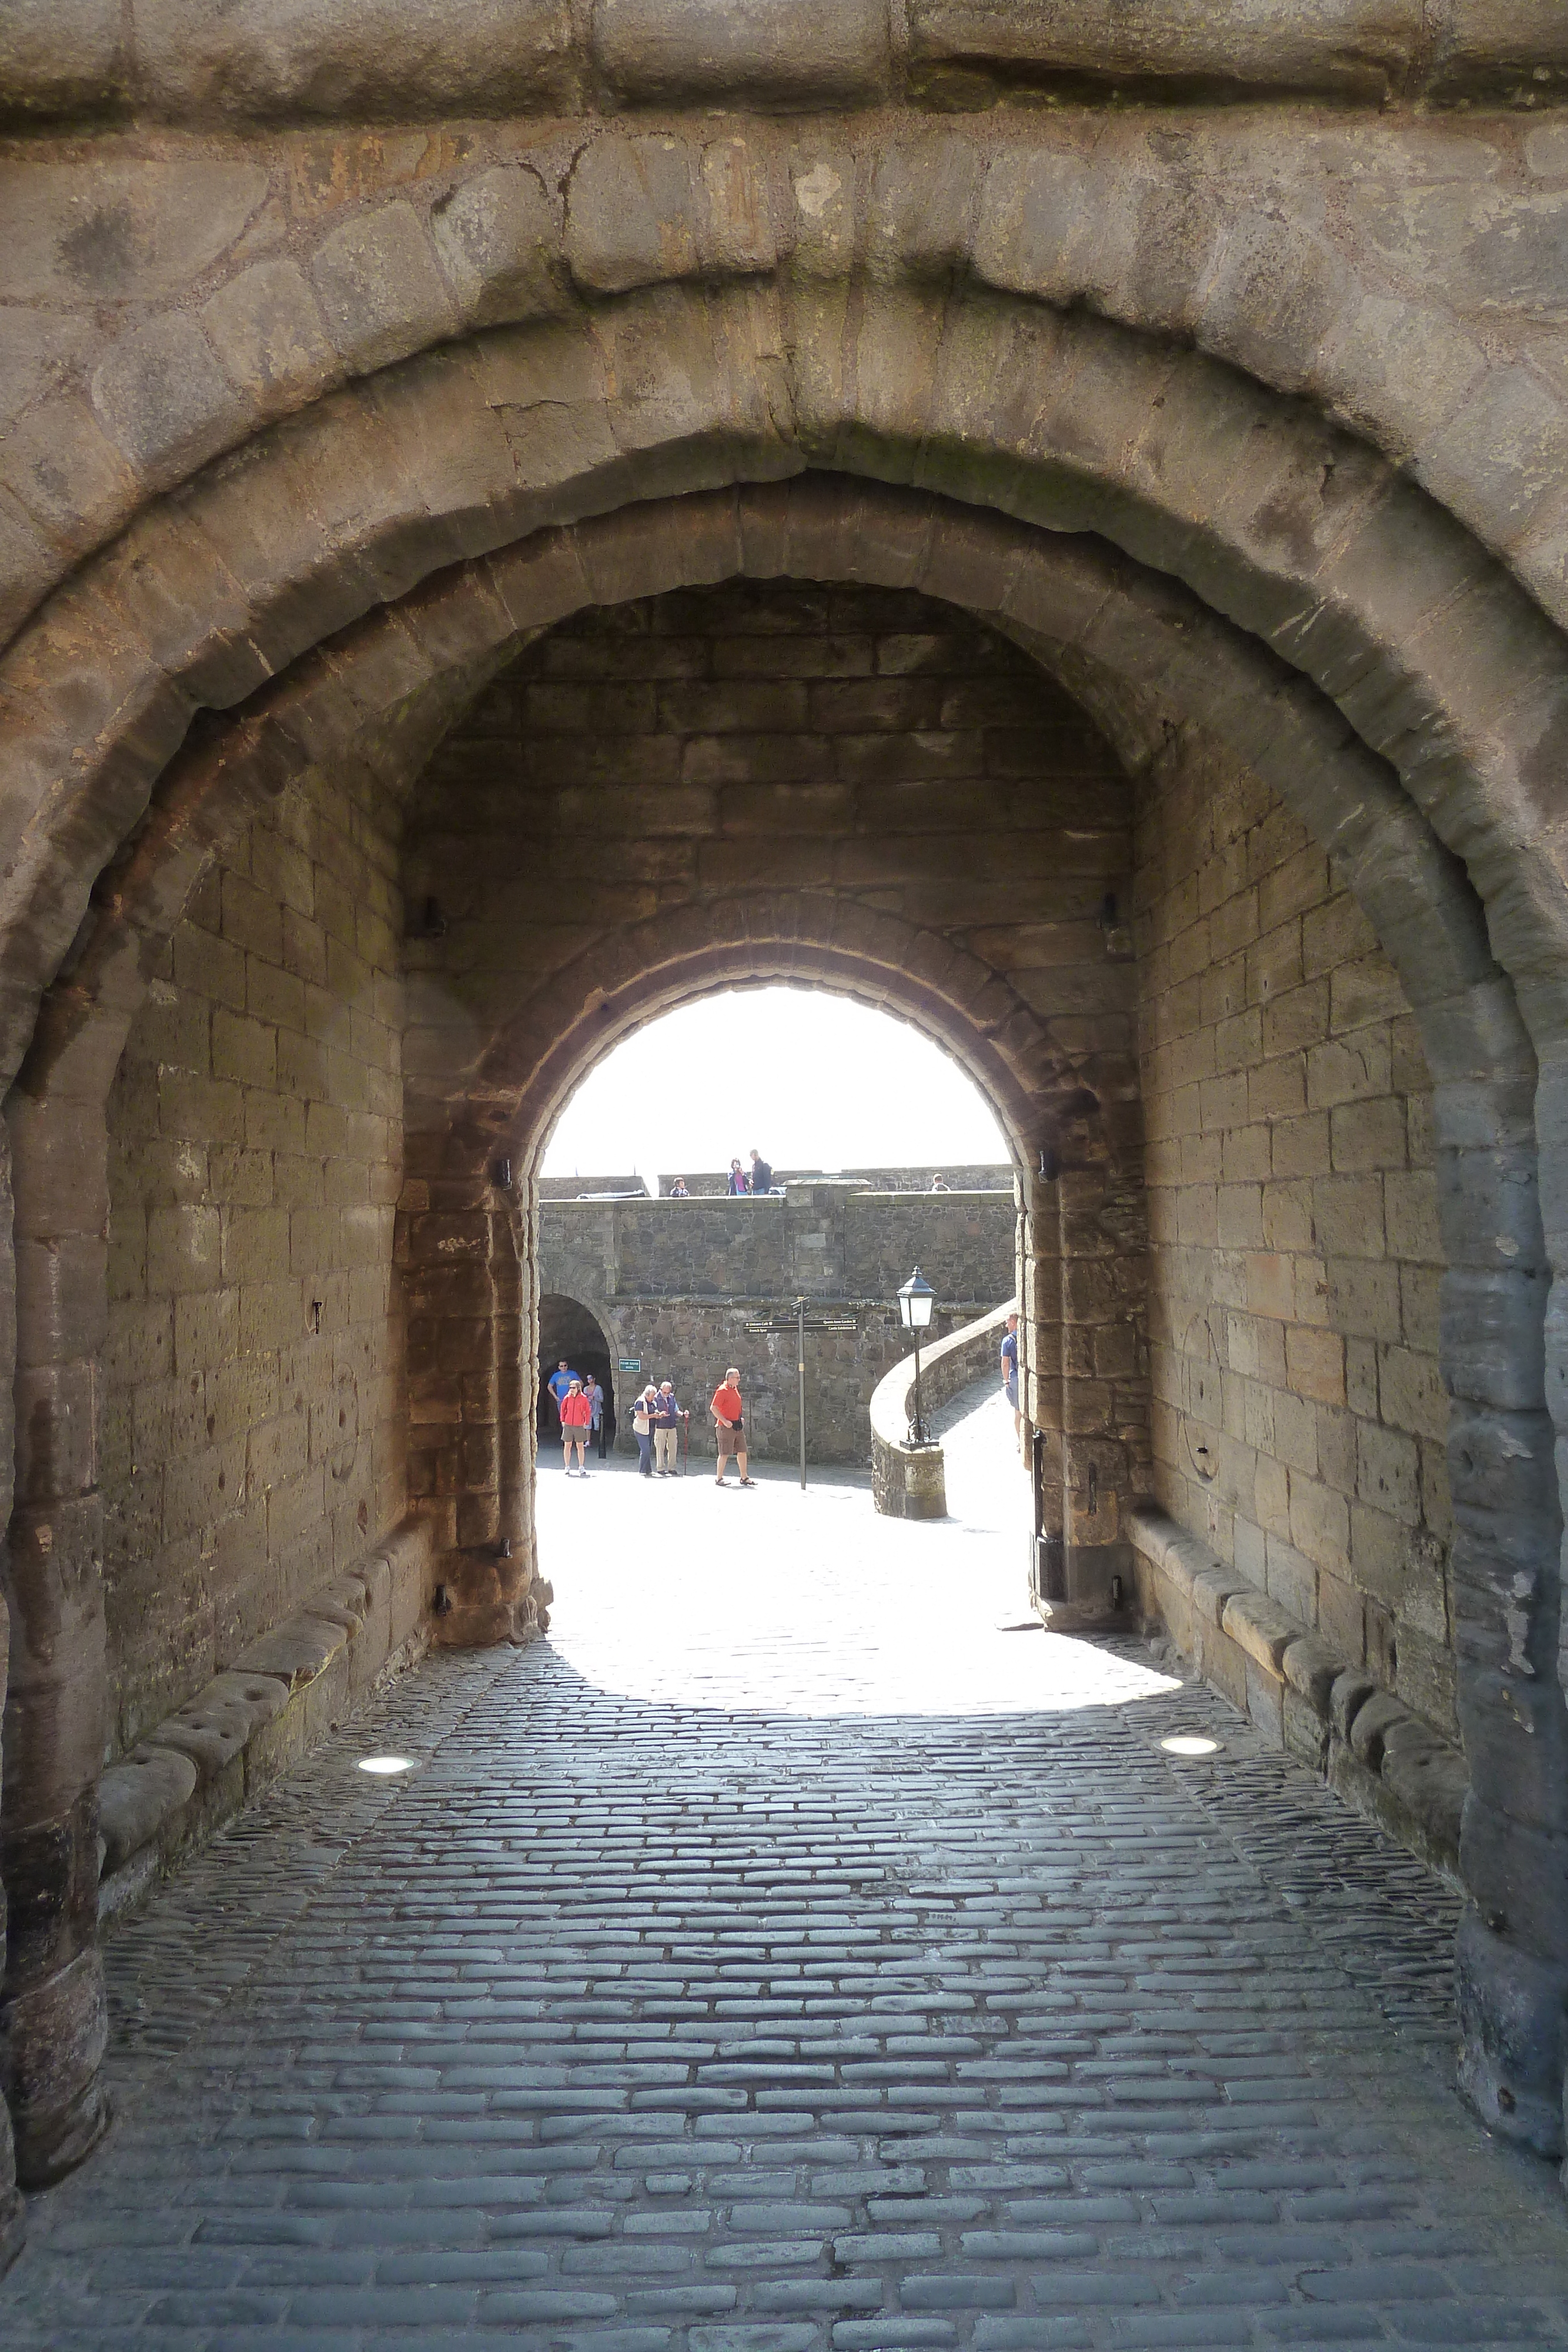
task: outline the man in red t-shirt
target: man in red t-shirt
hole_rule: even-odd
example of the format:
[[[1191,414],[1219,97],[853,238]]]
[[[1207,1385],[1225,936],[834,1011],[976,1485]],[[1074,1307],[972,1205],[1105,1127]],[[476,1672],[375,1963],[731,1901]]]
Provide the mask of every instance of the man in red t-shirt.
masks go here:
[[[710,1409],[716,1425],[717,1443],[717,1485],[725,1485],[726,1465],[732,1453],[737,1458],[739,1484],[743,1486],[754,1486],[748,1475],[738,1368],[730,1367],[726,1372],[724,1383],[715,1391]]]
[[[591,1425],[592,1407],[579,1378],[573,1376],[559,1406],[563,1443],[563,1462],[568,1475],[572,1474],[571,1455],[574,1448],[578,1456],[578,1475],[586,1476],[586,1450]]]

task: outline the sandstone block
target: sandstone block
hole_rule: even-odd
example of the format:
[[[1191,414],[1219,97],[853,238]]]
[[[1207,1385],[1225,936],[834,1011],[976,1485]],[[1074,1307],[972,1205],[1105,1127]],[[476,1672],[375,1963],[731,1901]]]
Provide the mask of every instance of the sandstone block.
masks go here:
[[[1328,1722],[1333,1686],[1343,1669],[1340,1658],[1316,1634],[1298,1633],[1286,1645],[1281,1661],[1284,1678],[1321,1721]]]
[[[1217,1562],[1211,1567],[1201,1569],[1193,1576],[1189,1597],[1196,1618],[1217,1631],[1220,1628],[1227,1602],[1242,1585],[1242,1580],[1235,1570],[1226,1569]]]
[[[198,1785],[198,1768],[190,1755],[173,1748],[141,1744],[102,1775],[99,1793],[99,1822],[105,1874],[120,1868],[177,1817]]]
[[[1378,1695],[1375,1684],[1360,1669],[1346,1669],[1335,1677],[1330,1690],[1330,1715],[1335,1738],[1348,1743],[1355,1717],[1362,1707]]]
[[[170,1749],[190,1759],[202,1781],[213,1780],[242,1753],[257,1728],[282,1709],[288,1693],[285,1682],[263,1670],[241,1670],[217,1675],[184,1706],[157,1726],[143,1743],[150,1748]]]
[[[92,378],[92,399],[106,429],[141,475],[160,485],[178,480],[241,436],[256,416],[251,402],[228,382],[198,324],[176,311],[133,331],[116,342]]]
[[[717,99],[768,107],[829,100],[835,103],[872,102],[886,89],[891,68],[886,15],[880,0],[727,0],[720,11],[698,0],[598,0],[593,14],[593,53],[599,72],[617,100],[643,104]]]
[[[1276,1680],[1281,1676],[1283,1658],[1289,1645],[1301,1635],[1300,1623],[1263,1593],[1244,1591],[1232,1592],[1224,1604],[1220,1619],[1222,1630]]]
[[[311,277],[328,330],[341,361],[357,373],[386,365],[455,331],[457,312],[418,214],[407,202],[395,201],[348,221],[323,240],[311,262]]]
[[[528,166],[495,166],[462,182],[432,213],[431,234],[444,270],[467,319],[476,326],[543,315],[560,307],[549,264],[557,242],[553,209],[539,174]]]
[[[275,1677],[289,1691],[297,1690],[320,1675],[349,1642],[349,1630],[340,1623],[331,1623],[305,1611],[288,1618],[240,1653],[235,1661],[235,1672],[259,1677]],[[309,1524],[319,1514],[306,1512],[303,1522]]]
[[[1321,1774],[1327,1769],[1330,1743],[1330,1728],[1326,1721],[1288,1682],[1282,1689],[1281,1720],[1282,1743],[1286,1750]]]
[[[287,411],[323,391],[339,369],[339,360],[310,285],[296,262],[279,257],[256,262],[218,289],[201,310],[202,325],[226,374],[263,415]]]
[[[258,163],[235,159],[117,158],[101,152],[89,160],[52,161],[42,170],[9,169],[4,204],[7,226],[5,279],[9,299],[43,301],[64,308],[86,297],[93,302],[153,302],[182,294],[241,236],[267,194],[267,173]],[[91,40],[79,8],[72,7],[68,38],[74,47],[79,28]],[[11,12],[0,42],[12,35],[17,17]],[[39,11],[60,25],[58,8]]]
[[[1381,1769],[1385,1738],[1394,1727],[1410,1722],[1407,1710],[1391,1695],[1377,1690],[1364,1702],[1350,1719],[1350,1742],[1353,1753],[1372,1770]]]

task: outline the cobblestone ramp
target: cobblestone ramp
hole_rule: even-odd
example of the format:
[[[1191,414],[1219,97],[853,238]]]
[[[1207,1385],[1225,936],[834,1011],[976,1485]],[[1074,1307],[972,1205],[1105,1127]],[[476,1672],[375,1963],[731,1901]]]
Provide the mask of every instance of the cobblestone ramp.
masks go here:
[[[107,2346],[366,2352],[515,2339],[584,2352],[873,2352],[875,2347],[1568,2343],[1568,2227],[1551,2171],[1489,2141],[1448,2088],[1449,1895],[1199,1689],[1155,1673],[1146,1651],[974,1626],[955,1578],[977,1536],[957,1524],[885,1544],[863,1491],[732,1495],[607,1475],[568,1488],[556,1474],[540,1515],[566,1566],[552,1644],[434,1661],[223,1839],[110,1946],[120,2125],[88,2170],[31,2206],[31,2245],[0,2292],[0,2341],[17,2351]],[[912,1622],[961,1685],[989,1656],[1004,1704],[941,1711],[917,1671]],[[1157,1745],[1175,1727],[1209,1729],[1225,1746],[1206,1763],[1179,1763]],[[353,1768],[372,1748],[402,1748],[418,1769],[377,1784]],[[823,1699],[835,1648],[853,1708]],[[688,1563],[684,1612],[661,1570]]]

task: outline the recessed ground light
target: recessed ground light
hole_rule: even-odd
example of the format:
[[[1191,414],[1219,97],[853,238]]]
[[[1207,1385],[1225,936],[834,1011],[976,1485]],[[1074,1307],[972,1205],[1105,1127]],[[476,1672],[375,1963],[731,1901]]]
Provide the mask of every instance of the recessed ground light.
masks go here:
[[[1162,1739],[1159,1744],[1163,1750],[1179,1757],[1187,1758],[1207,1757],[1221,1750],[1222,1743],[1212,1738],[1200,1735],[1175,1735]]]
[[[358,1759],[358,1769],[364,1772],[382,1777],[394,1776],[413,1769],[413,1759],[397,1755],[383,1755]]]

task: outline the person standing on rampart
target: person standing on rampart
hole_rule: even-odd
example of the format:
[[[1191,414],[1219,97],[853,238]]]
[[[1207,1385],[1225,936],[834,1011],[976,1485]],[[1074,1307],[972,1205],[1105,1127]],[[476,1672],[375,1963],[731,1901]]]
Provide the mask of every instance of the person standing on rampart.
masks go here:
[[[754,1146],[750,1151],[751,1168],[749,1189],[753,1195],[764,1195],[770,1192],[773,1184],[773,1169]]]

